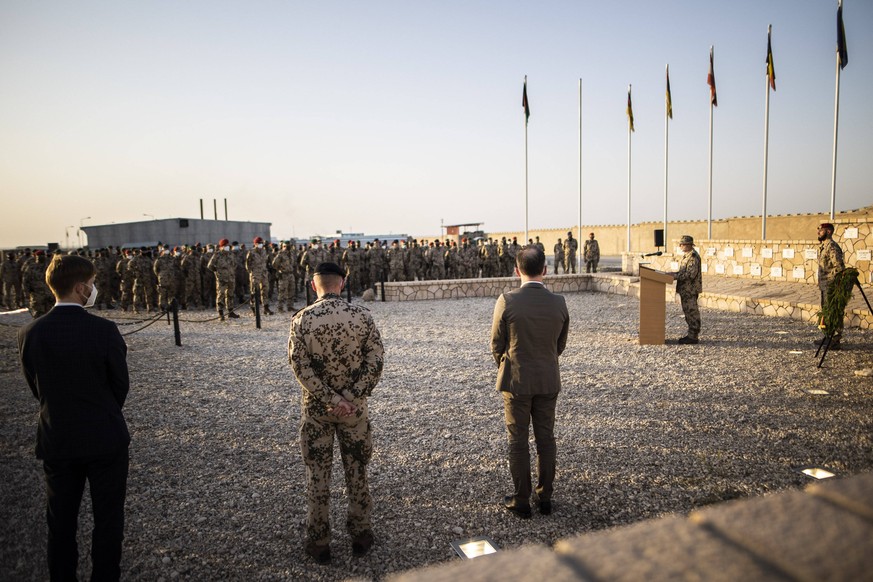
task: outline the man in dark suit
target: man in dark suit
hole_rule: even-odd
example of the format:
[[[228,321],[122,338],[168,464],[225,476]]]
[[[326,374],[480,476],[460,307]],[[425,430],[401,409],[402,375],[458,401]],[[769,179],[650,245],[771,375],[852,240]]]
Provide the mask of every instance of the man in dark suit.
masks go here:
[[[552,293],[545,288],[542,281],[547,269],[544,252],[537,245],[528,245],[517,254],[515,272],[522,280],[521,288],[500,295],[494,309],[491,336],[492,353],[498,365],[497,388],[502,393],[509,445],[509,463],[514,489],[513,495],[504,498],[504,508],[520,517],[531,517],[531,473],[528,440],[529,426],[532,422],[537,451],[538,479],[536,490],[541,514],[548,515],[552,509],[551,501],[555,471],[556,445],[554,435],[555,409],[560,383],[558,358],[565,348],[569,329],[569,316],[564,297]]]
[[[97,293],[95,285],[96,269],[88,259],[74,255],[56,255],[47,270],[46,279],[57,301],[50,311],[20,330],[18,338],[19,352],[24,375],[40,406],[36,454],[43,462],[46,483],[48,535],[47,556],[51,580],[75,580],[78,561],[76,537],[79,507],[86,479],[89,483],[94,515],[94,526],[91,551],[93,580],[119,580],[130,435],[121,410],[129,390],[126,345],[114,323],[86,312],[83,308],[93,306]]]

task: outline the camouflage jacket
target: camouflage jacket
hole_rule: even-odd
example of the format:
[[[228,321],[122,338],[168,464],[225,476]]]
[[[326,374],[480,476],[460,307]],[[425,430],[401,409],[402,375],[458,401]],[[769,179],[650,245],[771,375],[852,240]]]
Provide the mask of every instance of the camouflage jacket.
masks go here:
[[[277,271],[281,277],[294,276],[296,275],[296,262],[291,250],[281,250],[273,259],[271,265]]]
[[[289,360],[296,378],[303,388],[304,406],[321,406],[327,408],[337,404],[343,399],[350,401],[369,396],[381,377],[384,352],[381,336],[368,310],[361,306],[348,303],[336,294],[326,294],[310,306],[300,311],[292,318],[288,348]]]
[[[564,253],[567,255],[574,255],[577,251],[578,247],[578,243],[577,239],[573,238],[569,238],[564,241],[563,245],[564,249]],[[599,247],[598,249],[598,256],[599,254]]]
[[[694,249],[684,254],[680,261],[679,268],[676,279],[676,293],[680,295],[694,295],[702,293],[702,284],[701,261],[699,254]]]
[[[330,257],[329,253],[322,247],[311,247],[304,252],[300,260],[300,264],[304,269],[308,277],[311,277],[315,270],[315,269],[320,263],[328,261]]]
[[[554,247],[554,256],[557,257],[563,258],[564,256],[564,247],[563,243],[556,243]]]
[[[25,293],[44,294],[48,296],[52,295],[51,291],[48,286],[45,280],[45,276],[48,265],[46,262],[33,261],[25,265],[23,273],[23,290]]]
[[[179,265],[175,258],[171,255],[161,255],[155,260],[153,268],[155,274],[158,278],[159,283],[163,285],[176,282],[180,276],[180,270]]]
[[[219,251],[214,253],[207,266],[207,269],[215,273],[217,279],[224,281],[234,281],[237,264],[236,257],[229,251]]]
[[[834,240],[830,238],[821,242],[818,254],[818,281],[820,289],[826,290],[831,281],[834,279],[837,273],[845,269],[842,249]]]
[[[245,260],[245,266],[248,273],[256,277],[262,277],[267,275],[267,257],[266,252],[262,249],[253,249],[247,252]]]
[[[595,240],[590,239],[585,241],[583,253],[583,259],[586,261],[599,261],[600,257],[599,243]]]

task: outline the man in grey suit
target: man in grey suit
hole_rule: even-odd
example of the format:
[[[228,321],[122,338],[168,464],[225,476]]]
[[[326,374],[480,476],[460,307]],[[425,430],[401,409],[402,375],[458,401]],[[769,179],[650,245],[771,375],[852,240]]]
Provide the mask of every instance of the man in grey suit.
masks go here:
[[[491,336],[492,353],[499,367],[496,384],[503,397],[505,418],[508,434],[509,465],[514,487],[513,495],[506,496],[503,503],[507,510],[522,518],[530,518],[531,474],[528,442],[529,426],[532,422],[537,451],[538,479],[536,489],[541,514],[548,515],[552,509],[551,501],[555,471],[556,445],[554,435],[555,410],[560,384],[558,358],[565,348],[569,329],[569,316],[564,297],[550,292],[541,283],[547,270],[544,251],[535,245],[528,245],[517,254],[515,272],[522,279],[520,288],[501,295],[495,304]]]

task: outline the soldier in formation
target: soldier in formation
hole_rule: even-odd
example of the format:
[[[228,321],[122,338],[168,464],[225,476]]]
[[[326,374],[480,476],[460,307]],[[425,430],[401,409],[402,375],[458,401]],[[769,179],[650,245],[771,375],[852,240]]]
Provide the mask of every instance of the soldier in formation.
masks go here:
[[[218,244],[218,249],[213,255],[206,268],[215,275],[216,295],[216,306],[221,320],[225,321],[225,311],[229,318],[240,318],[234,311],[234,303],[236,279],[237,262],[230,245],[228,239],[221,239]]]
[[[54,304],[54,297],[46,281],[45,275],[48,265],[45,252],[41,250],[37,250],[34,255],[34,260],[26,263],[22,273],[22,281],[23,291],[27,299],[28,308],[32,316],[36,318],[49,312]]]
[[[576,256],[578,248],[578,241],[574,238],[571,231],[568,231],[566,240],[564,242],[564,273],[572,272],[574,275],[576,272]]]
[[[595,236],[592,231],[589,235],[589,239],[585,242],[583,250],[583,258],[586,263],[586,273],[597,273],[597,267],[600,257],[599,243],[595,240]]]
[[[568,272],[564,264],[564,245],[559,237],[554,247],[554,274],[559,274],[559,266],[564,268],[564,273]]]
[[[160,251],[158,258],[154,261],[153,270],[158,282],[158,304],[161,310],[165,311],[169,310],[172,302],[177,299],[178,291],[178,285],[181,278],[181,271],[180,266],[169,247],[165,246]]]
[[[9,310],[13,310],[18,308],[23,305],[23,298],[21,295],[21,280],[22,274],[14,252],[9,252],[4,255],[5,259],[0,270],[0,276],[2,279],[4,306]]]
[[[278,311],[282,313],[287,306],[289,312],[293,310],[293,303],[296,292],[297,260],[297,254],[295,246],[289,242],[284,242],[280,250],[272,260],[271,264],[278,277]]]
[[[255,312],[255,297],[258,296],[264,308],[264,313],[271,316],[272,312],[269,307],[269,280],[267,256],[262,237],[254,237],[253,244],[253,249],[247,252],[245,260],[245,266],[249,276],[251,296],[250,300],[252,312]]]

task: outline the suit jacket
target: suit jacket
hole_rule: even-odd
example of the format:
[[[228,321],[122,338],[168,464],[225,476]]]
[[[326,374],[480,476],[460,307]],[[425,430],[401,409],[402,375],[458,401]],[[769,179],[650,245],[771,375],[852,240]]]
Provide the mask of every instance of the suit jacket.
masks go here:
[[[569,316],[564,297],[553,293],[538,283],[528,283],[517,289],[501,295],[496,302],[492,321],[491,346],[493,355],[499,367],[497,378],[497,389],[515,394],[550,394],[559,392],[561,386],[558,358],[566,347],[569,325]]]
[[[20,330],[18,336],[19,353],[25,378],[40,405],[36,452],[38,458],[50,460],[75,459],[114,453],[129,445],[130,437],[122,410],[129,388],[129,379],[126,358],[127,347],[114,322],[92,315],[79,306],[54,306],[51,311]]]

